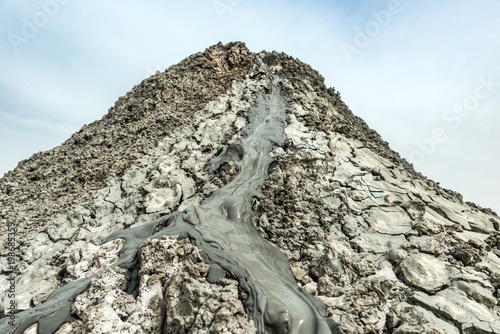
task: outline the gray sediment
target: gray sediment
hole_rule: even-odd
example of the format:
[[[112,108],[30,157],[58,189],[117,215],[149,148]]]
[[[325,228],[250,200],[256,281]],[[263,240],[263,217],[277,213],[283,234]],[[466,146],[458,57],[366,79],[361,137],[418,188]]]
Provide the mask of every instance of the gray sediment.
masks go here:
[[[120,259],[112,267],[120,266],[135,271],[137,264],[137,249],[147,238],[159,239],[166,235],[188,238],[203,251],[204,261],[213,266],[208,279],[216,282],[226,272],[232,272],[237,278],[241,287],[249,294],[246,303],[259,333],[326,333],[337,332],[337,325],[325,317],[325,306],[306,292],[299,288],[291,271],[287,257],[278,249],[262,238],[252,222],[252,199],[262,197],[261,188],[268,175],[269,164],[273,161],[269,154],[274,145],[282,146],[286,138],[284,131],[287,105],[280,93],[281,80],[278,76],[270,74],[268,68],[259,58],[260,68],[273,78],[267,94],[260,94],[255,105],[248,112],[248,124],[243,130],[243,135],[206,166],[206,173],[216,173],[224,162],[232,161],[238,166],[238,172],[230,182],[216,191],[198,205],[171,214],[136,228],[114,232],[103,243],[119,238],[127,240],[120,253]],[[52,332],[63,323],[71,320],[70,307],[75,297],[87,289],[93,276],[68,284],[54,291],[44,304],[16,315],[19,326],[13,329],[7,322],[7,318],[0,321],[0,332],[22,333],[28,327],[38,321],[40,333]],[[133,272],[129,293],[135,293]],[[164,227],[155,233],[159,226]]]

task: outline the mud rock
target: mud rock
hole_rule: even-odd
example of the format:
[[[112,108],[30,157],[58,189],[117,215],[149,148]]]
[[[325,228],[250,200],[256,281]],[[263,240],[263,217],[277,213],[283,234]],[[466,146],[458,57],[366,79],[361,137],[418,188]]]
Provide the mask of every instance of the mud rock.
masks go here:
[[[450,279],[447,270],[447,263],[439,260],[432,256],[425,254],[412,254],[403,260],[399,265],[403,280],[410,285],[417,287],[427,292],[435,292],[439,290],[444,286],[449,284]]]
[[[81,321],[63,324],[56,333],[71,333],[79,331],[98,333],[137,333],[142,332],[159,333],[163,331],[167,333],[192,332],[212,332],[255,333],[255,329],[250,321],[238,296],[238,283],[233,279],[224,279],[216,284],[210,284],[206,280],[209,268],[202,260],[199,250],[186,239],[179,241],[171,236],[160,240],[150,240],[142,245],[139,254],[139,285],[137,299],[127,292],[131,273],[119,268],[101,270],[92,281],[88,290],[76,298],[71,310]]]
[[[413,297],[414,302],[428,309],[438,315],[446,319],[455,323],[462,332],[479,332],[494,333],[500,331],[500,323],[495,313],[490,310],[484,305],[472,300],[467,297],[465,293],[454,288],[450,288],[439,292],[433,296],[429,296],[422,292],[417,292]]]
[[[456,327],[434,315],[433,313],[423,308],[403,302],[398,304],[388,315],[387,324],[389,329],[391,329],[393,333],[403,334],[418,333],[435,333],[446,334],[444,333],[456,334],[460,333]]]

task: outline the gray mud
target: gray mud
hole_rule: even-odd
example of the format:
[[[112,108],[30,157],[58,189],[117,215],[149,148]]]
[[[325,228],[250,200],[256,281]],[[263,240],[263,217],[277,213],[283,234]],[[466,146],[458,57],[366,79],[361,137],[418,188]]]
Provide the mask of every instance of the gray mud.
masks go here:
[[[240,285],[248,294],[246,302],[259,333],[325,333],[338,332],[336,323],[325,317],[326,306],[298,287],[286,256],[278,249],[262,238],[252,222],[252,201],[256,198],[262,198],[261,188],[268,175],[269,164],[273,161],[269,154],[274,145],[282,146],[285,141],[284,126],[287,104],[280,94],[281,80],[278,76],[270,74],[267,67],[259,58],[260,68],[273,77],[267,94],[258,95],[257,102],[248,112],[249,122],[243,130],[243,137],[235,141],[206,167],[206,172],[215,174],[224,162],[233,161],[237,166],[239,171],[229,183],[216,191],[199,205],[190,207],[181,212],[177,211],[137,228],[115,232],[103,241],[107,242],[119,238],[125,238],[126,242],[121,251],[120,260],[111,267],[118,266],[132,270],[132,282],[128,293],[135,293],[134,271],[137,266],[137,249],[147,238],[158,239],[166,235],[188,238],[202,250],[205,261],[212,266],[208,279],[215,282],[229,271],[236,276]],[[0,332],[20,333],[37,321],[41,334],[53,331],[72,318],[69,312],[71,303],[77,295],[86,290],[92,277],[73,282],[54,291],[44,304],[16,315],[19,326],[13,330],[6,320],[0,321]],[[159,226],[164,227],[155,233]]]

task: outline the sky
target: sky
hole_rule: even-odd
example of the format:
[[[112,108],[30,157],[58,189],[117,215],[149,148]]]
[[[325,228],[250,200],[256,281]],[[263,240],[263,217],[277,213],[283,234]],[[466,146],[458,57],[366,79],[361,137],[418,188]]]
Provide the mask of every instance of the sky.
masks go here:
[[[351,1],[325,0],[311,1],[189,0],[177,1],[161,0],[139,1],[126,0],[86,1],[62,0],[0,0],[0,176],[33,154],[59,145],[84,125],[101,118],[118,98],[158,70],[162,71],[190,55],[219,42],[243,41],[254,53],[263,50],[284,52],[309,64],[324,76],[326,84],[339,90],[344,101],[354,113],[362,118],[419,171],[445,187],[462,193],[465,199],[500,212],[500,130],[500,0],[429,0]]]

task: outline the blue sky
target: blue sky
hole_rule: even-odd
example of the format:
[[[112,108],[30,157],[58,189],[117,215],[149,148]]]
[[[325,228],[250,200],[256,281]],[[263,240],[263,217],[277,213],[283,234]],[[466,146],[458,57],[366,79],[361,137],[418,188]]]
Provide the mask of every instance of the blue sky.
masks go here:
[[[346,103],[400,153],[415,164],[417,169],[445,187],[461,192],[465,199],[500,211],[500,179],[497,175],[500,149],[500,0],[466,0],[316,1],[252,1],[248,0],[156,1],[109,0],[105,1],[43,0],[39,1],[3,0],[0,4],[0,115],[0,175],[34,153],[57,146],[85,124],[101,118],[119,97],[157,70],[163,70],[190,55],[218,42],[243,41],[252,51],[271,50],[283,51],[308,63],[325,77],[327,85],[338,89]]]

